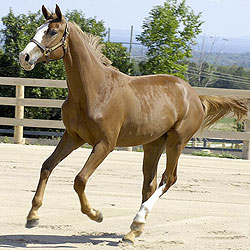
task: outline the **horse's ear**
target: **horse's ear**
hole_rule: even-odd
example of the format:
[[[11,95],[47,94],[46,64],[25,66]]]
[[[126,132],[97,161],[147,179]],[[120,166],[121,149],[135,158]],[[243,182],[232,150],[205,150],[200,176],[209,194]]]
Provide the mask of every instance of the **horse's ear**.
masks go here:
[[[47,10],[45,6],[43,4],[42,8],[42,12],[46,20],[52,19],[53,18],[51,13]]]
[[[56,15],[60,22],[62,19],[62,14],[60,9],[58,5],[56,3],[56,7],[55,11]]]

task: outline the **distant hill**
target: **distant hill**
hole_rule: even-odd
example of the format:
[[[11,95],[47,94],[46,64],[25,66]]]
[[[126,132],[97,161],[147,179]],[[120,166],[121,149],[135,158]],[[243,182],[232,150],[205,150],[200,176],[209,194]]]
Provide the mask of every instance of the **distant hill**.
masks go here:
[[[250,37],[234,38],[209,37],[208,37],[200,36],[197,39],[197,45],[194,46],[193,53],[192,51],[193,57],[189,60],[196,62],[198,61],[202,52],[205,53],[206,61],[211,64],[222,65],[228,66],[235,65],[241,66],[246,68],[250,68]]]
[[[245,68],[250,68],[250,52],[246,52],[248,53],[207,53],[206,56],[206,62],[213,64],[220,65],[228,66],[235,65],[241,66]],[[200,57],[200,52],[194,51],[192,52],[193,56],[189,61],[198,62]]]
[[[201,50],[204,44],[205,44],[205,49],[209,51],[211,48],[212,45],[213,47],[214,53],[219,51],[223,53],[243,53],[250,52],[250,37],[243,37],[235,38],[225,37],[209,36],[205,36],[201,35],[203,36],[198,36],[197,40],[197,44],[198,45],[194,46],[194,50]],[[119,30],[113,29],[115,30],[111,30],[110,38],[111,42],[125,42],[129,43],[130,39],[130,29],[124,30]],[[140,34],[140,31],[138,31],[134,30],[133,35],[133,41],[134,43],[138,43],[137,39],[136,41],[136,36]]]
[[[250,37],[230,38],[225,38],[213,36],[198,36],[197,41],[197,45],[194,46],[193,51],[193,58],[191,58],[191,61],[197,61],[200,54],[200,50],[208,54],[207,58],[209,63],[215,63],[218,65],[237,65],[245,67],[250,69]],[[121,42],[125,47],[129,48],[130,36],[130,29],[126,30],[111,30],[110,39],[111,42]],[[140,31],[133,31],[133,39],[132,54],[133,58],[137,59],[141,59],[145,58],[146,48],[139,44],[137,40],[136,41],[136,36],[140,34]]]
[[[212,49],[213,52],[228,53],[234,53],[232,54],[241,53],[245,53],[250,52],[250,37],[245,37],[235,38],[225,37],[227,38],[212,36],[198,36],[197,39],[197,44],[198,45],[194,46],[194,50],[199,51],[203,50],[205,48],[206,51],[210,51]]]

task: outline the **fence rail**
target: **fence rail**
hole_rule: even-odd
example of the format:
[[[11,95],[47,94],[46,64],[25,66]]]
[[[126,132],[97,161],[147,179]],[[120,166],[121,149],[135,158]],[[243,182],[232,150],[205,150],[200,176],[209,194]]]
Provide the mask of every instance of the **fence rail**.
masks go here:
[[[25,98],[24,94],[25,90],[25,87],[45,87],[66,88],[66,81],[62,80],[33,79],[20,78],[0,77],[0,85],[16,86],[16,97],[0,97],[0,105],[6,105],[15,106],[15,118],[0,117],[0,125],[14,126],[14,143],[24,144],[25,140],[23,137],[23,127],[55,128],[60,129],[64,128],[62,121],[31,119],[24,119],[24,107],[41,107],[60,108],[64,100],[44,99]],[[243,142],[242,159],[250,159],[250,111],[245,122],[245,132],[218,131],[210,130],[205,131],[201,134],[197,133],[195,136],[199,138],[205,137],[206,138],[224,139],[233,140],[242,140]],[[195,87],[197,88],[194,88],[199,95],[235,96],[248,99],[248,105],[250,102],[250,90],[221,89]]]

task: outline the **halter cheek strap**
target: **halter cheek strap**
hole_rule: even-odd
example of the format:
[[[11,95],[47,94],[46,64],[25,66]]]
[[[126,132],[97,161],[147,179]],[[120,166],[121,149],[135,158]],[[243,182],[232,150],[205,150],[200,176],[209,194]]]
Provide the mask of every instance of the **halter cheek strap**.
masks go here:
[[[46,61],[44,62],[48,63],[52,61],[58,60],[63,58],[66,53],[67,49],[67,38],[69,34],[68,24],[66,21],[66,27],[62,38],[59,43],[49,48],[46,47],[39,42],[33,38],[32,40],[31,38],[31,42],[34,42],[39,48],[45,57]],[[62,57],[58,59],[50,59],[50,54],[57,49],[59,48],[62,47],[64,51],[64,53]]]

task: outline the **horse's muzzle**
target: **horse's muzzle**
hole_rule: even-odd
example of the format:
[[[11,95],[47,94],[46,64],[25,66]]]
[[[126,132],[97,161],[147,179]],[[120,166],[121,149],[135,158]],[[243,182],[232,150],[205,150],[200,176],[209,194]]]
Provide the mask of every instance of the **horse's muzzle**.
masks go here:
[[[24,52],[23,50],[19,55],[19,61],[21,66],[24,70],[29,71],[33,69],[35,65],[35,64],[30,62],[30,56],[29,54]]]

